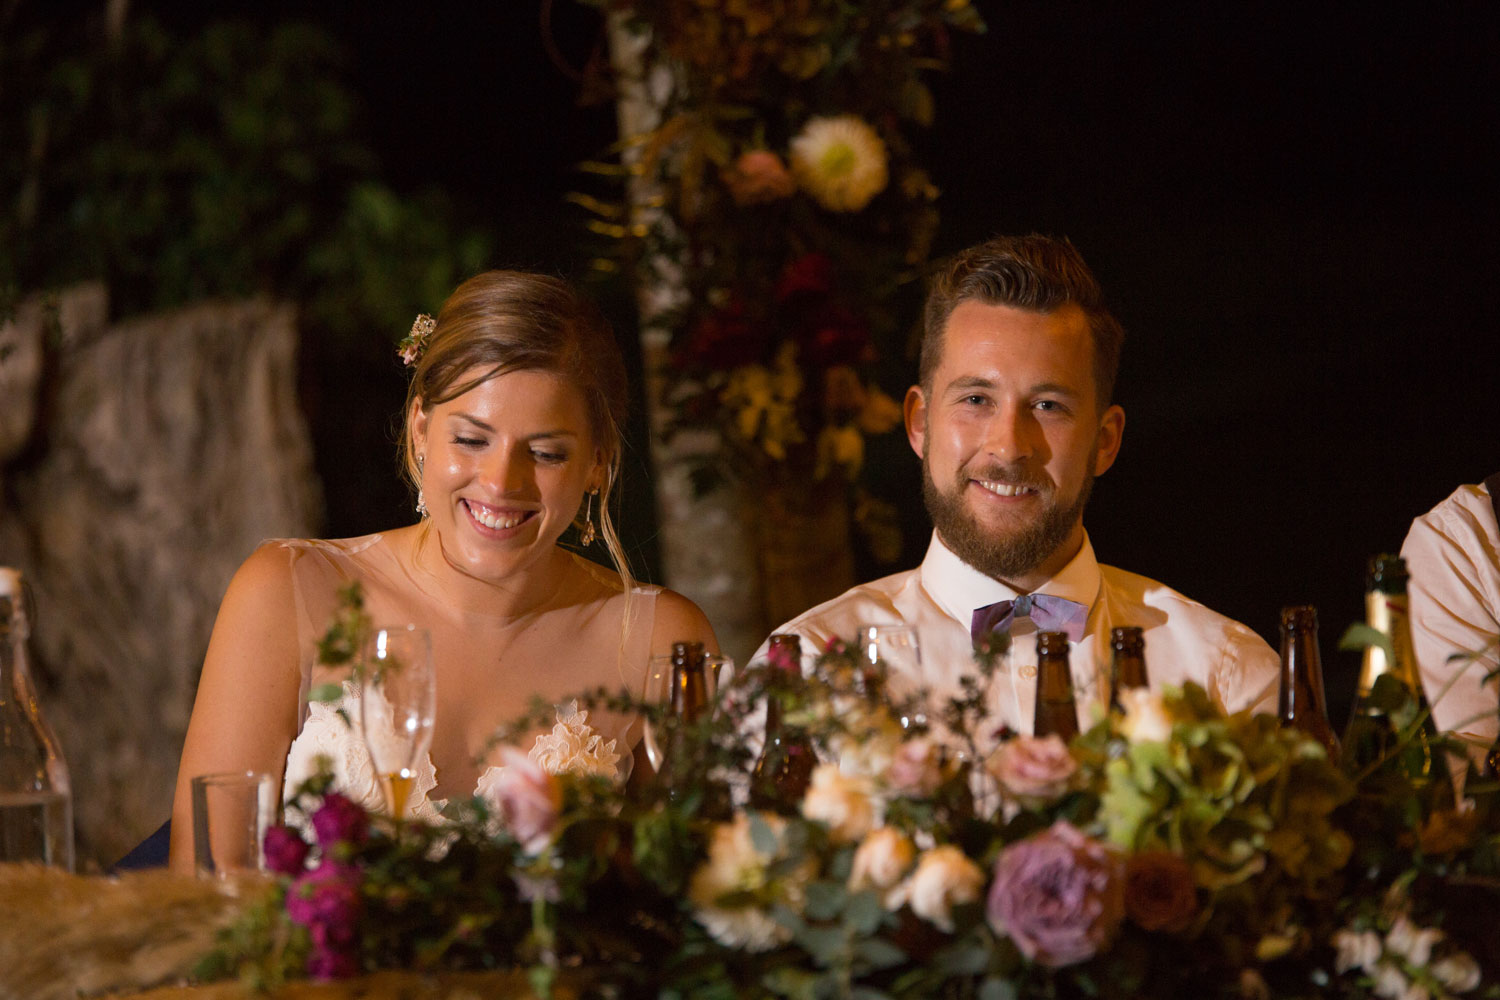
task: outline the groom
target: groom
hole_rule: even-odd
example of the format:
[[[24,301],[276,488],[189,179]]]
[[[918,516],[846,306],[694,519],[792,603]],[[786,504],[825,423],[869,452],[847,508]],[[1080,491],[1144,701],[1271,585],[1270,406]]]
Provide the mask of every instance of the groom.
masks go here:
[[[974,668],[972,643],[982,631],[1006,631],[1012,638],[1011,653],[989,689],[991,721],[1029,734],[1036,691],[1036,631],[1067,631],[1080,723],[1091,723],[1090,707],[1108,702],[1111,628],[1137,625],[1144,630],[1151,687],[1195,681],[1227,712],[1249,707],[1275,710],[1279,658],[1256,633],[1153,580],[1098,563],[1082,519],[1094,479],[1112,466],[1121,445],[1125,412],[1111,401],[1124,330],[1104,307],[1098,283],[1071,242],[1033,235],[997,238],[960,253],[933,282],[926,302],[919,384],[908,389],[904,410],[909,441],[922,460],[922,495],[936,530],[920,567],[855,587],[778,628],[802,636],[805,656],[865,625],[915,625],[918,629],[922,662],[915,672],[889,679],[895,695],[926,687],[937,703],[960,692],[959,679]]]

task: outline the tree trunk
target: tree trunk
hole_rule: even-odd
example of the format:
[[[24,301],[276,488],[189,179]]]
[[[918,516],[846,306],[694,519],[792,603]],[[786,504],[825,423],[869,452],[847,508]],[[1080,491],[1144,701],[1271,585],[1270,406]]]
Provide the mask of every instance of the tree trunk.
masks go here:
[[[671,413],[663,400],[671,332],[662,315],[682,302],[687,293],[680,265],[660,254],[642,262],[636,278],[645,387],[655,478],[665,583],[695,601],[710,619],[724,651],[744,663],[774,624],[762,616],[761,583],[755,548],[755,519],[744,484],[724,486],[702,496],[695,495],[689,472],[702,456],[715,456],[721,447],[717,434],[708,431],[678,432],[669,441],[663,436]],[[660,124],[663,106],[673,84],[670,68],[651,61],[649,39],[629,33],[620,14],[611,14],[608,23],[611,57],[619,85],[617,116],[621,138],[644,135]],[[628,188],[633,224],[663,225],[659,193],[651,178],[633,175]],[[639,154],[639,146],[626,146],[626,164]]]

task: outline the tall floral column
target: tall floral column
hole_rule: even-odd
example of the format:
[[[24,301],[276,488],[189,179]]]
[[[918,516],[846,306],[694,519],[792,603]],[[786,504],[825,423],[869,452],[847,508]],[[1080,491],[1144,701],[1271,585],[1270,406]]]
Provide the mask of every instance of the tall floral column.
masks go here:
[[[921,74],[944,63],[951,29],[982,30],[983,24],[966,0],[890,0],[854,5],[836,0],[771,0],[734,4],[678,0],[584,0],[606,10],[621,132],[622,201],[580,198],[600,212],[594,228],[620,237],[617,249],[637,283],[667,581],[703,605],[731,653],[748,654],[771,627],[854,582],[848,532],[894,521],[860,486],[865,438],[896,429],[901,415],[894,397],[909,377],[917,294],[907,294],[924,272],[937,221],[935,185],[915,161],[902,129],[930,123],[934,106]],[[887,530],[872,550],[891,550]],[[908,370],[892,376],[892,363],[905,359]],[[880,385],[881,366],[898,385]]]

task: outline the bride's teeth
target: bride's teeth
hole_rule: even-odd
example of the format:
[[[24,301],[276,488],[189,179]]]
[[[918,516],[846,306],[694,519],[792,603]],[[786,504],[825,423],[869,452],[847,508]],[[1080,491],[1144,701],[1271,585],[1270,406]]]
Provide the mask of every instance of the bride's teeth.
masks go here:
[[[488,528],[495,530],[502,530],[514,527],[524,521],[524,515],[505,517],[494,515],[488,512],[470,505],[469,508],[475,519]]]

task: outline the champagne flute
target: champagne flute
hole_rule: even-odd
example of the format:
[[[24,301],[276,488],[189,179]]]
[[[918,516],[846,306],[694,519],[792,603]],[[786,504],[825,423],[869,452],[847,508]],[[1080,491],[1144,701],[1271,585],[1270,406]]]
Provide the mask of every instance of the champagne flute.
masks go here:
[[[660,707],[664,713],[670,711],[673,673],[673,658],[669,653],[651,656],[642,697],[647,704]],[[734,669],[732,657],[707,653],[704,657],[705,689],[710,713],[716,703],[716,693],[721,674]],[[660,772],[666,756],[666,748],[658,725],[653,725],[649,715],[643,718],[643,744],[648,762],[655,772]]]
[[[377,777],[381,783],[390,815],[399,820],[404,813],[418,763],[429,750],[433,733],[436,688],[429,631],[410,625],[377,628],[366,642],[362,663],[361,704],[361,732]]]

